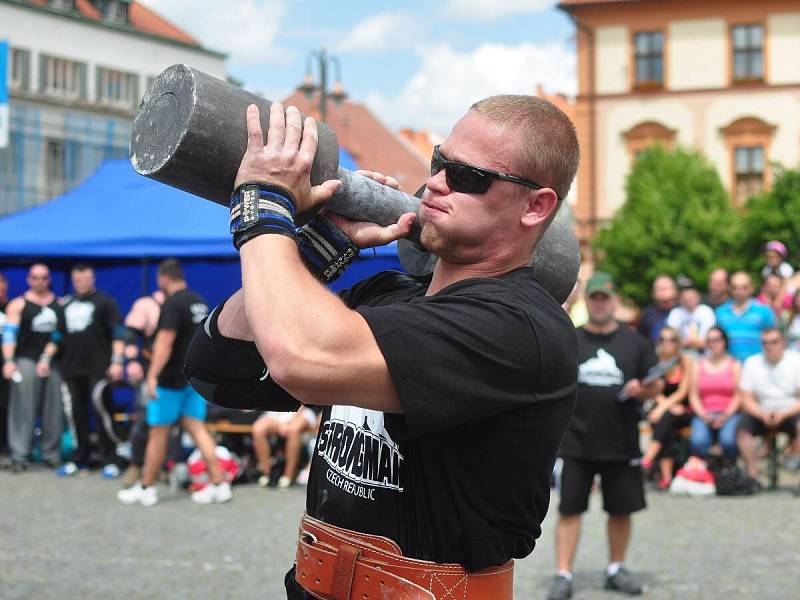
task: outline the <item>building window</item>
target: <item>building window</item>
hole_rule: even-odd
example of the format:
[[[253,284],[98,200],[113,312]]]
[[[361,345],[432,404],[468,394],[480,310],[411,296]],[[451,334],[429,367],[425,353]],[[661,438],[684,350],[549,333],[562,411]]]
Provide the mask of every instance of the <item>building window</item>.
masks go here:
[[[639,158],[644,151],[654,145],[660,145],[668,149],[673,147],[676,139],[677,131],[669,128],[662,124],[654,121],[647,121],[641,123],[622,133],[628,149],[629,154],[634,161]]]
[[[17,48],[11,48],[9,56],[9,88],[16,90],[27,91],[29,86],[30,52],[26,50],[22,50]]]
[[[635,34],[635,86],[663,86],[663,32],[656,31],[654,32],[639,32]]]
[[[739,146],[734,149],[735,177],[735,201],[741,206],[748,198],[760,194],[764,189],[764,148],[760,146]]]
[[[65,146],[63,140],[56,140],[48,139],[45,144],[45,166],[47,193],[48,197],[53,197],[61,193],[64,189],[65,175]]]
[[[138,102],[138,80],[135,74],[127,73],[105,68],[98,68],[97,95],[98,102],[104,105],[109,106],[130,109],[134,107]]]
[[[65,11],[74,10],[74,0],[49,0],[48,5],[52,8],[59,10]]]
[[[738,25],[732,28],[733,48],[733,75],[734,81],[750,81],[763,79],[763,26],[756,24]]]
[[[49,95],[71,100],[82,96],[83,80],[85,71],[79,63],[64,59],[46,56],[42,56],[41,88],[42,92]]]
[[[95,3],[99,8],[105,20],[115,23],[123,24],[128,22],[128,3],[120,0],[101,0]]]

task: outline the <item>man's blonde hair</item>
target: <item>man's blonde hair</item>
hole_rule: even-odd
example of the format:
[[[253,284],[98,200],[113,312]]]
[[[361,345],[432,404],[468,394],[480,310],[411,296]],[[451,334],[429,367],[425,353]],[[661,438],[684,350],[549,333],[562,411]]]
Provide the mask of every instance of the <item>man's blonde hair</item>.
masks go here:
[[[519,95],[496,95],[481,100],[472,105],[471,109],[483,115],[492,121],[521,132],[520,154],[522,172],[512,174],[531,180],[540,185],[552,188],[556,193],[560,201],[567,195],[577,170],[579,159],[579,146],[574,125],[564,113],[549,101],[535,96]]]

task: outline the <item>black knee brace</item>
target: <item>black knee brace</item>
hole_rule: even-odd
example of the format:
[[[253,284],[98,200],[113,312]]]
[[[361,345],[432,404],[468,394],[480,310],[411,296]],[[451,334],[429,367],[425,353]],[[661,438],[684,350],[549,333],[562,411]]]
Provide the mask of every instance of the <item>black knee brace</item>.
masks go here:
[[[273,381],[254,343],[225,337],[219,331],[217,320],[225,302],[215,308],[198,328],[190,344],[185,361],[184,372],[191,386],[208,401],[229,408],[249,410],[295,411],[299,405],[298,401]]]

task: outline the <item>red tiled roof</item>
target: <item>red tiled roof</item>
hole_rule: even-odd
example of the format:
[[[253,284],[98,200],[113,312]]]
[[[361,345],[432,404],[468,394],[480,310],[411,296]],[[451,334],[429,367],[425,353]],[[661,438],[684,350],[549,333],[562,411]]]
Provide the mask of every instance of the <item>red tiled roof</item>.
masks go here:
[[[557,7],[567,10],[571,8],[586,5],[616,4],[626,2],[636,2],[641,0],[560,0]]]
[[[424,156],[407,140],[390,130],[377,119],[364,105],[346,100],[338,105],[329,100],[327,114],[327,124],[336,134],[340,145],[350,153],[359,168],[378,171],[396,178],[407,192],[414,193],[429,177],[429,157]],[[319,97],[316,93],[310,100],[302,92],[296,91],[283,101],[285,105],[296,105],[303,114],[319,119]]]
[[[159,15],[138,2],[134,1],[130,3],[129,14],[129,22],[132,27],[140,31],[161,37],[172,39],[186,43],[200,46],[200,42]]]
[[[134,0],[129,3],[129,24],[132,29],[144,33],[193,45],[200,46],[200,42],[156,13]],[[102,15],[98,9],[88,0],[75,0],[75,8],[83,17],[95,21],[102,21]],[[47,6],[49,0],[27,0],[27,4],[43,7]]]

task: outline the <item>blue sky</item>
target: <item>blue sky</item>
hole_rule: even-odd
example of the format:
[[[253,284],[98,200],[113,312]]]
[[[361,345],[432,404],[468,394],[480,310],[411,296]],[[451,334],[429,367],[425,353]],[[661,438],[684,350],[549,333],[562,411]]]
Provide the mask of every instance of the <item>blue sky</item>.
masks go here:
[[[285,98],[303,79],[308,52],[323,47],[340,59],[343,85],[351,99],[368,105],[380,119],[393,128],[408,126],[444,136],[455,121],[473,101],[494,93],[533,93],[539,83],[549,92],[575,93],[574,28],[566,15],[554,8],[554,0],[455,0],[391,2],[291,0],[139,0],[189,32],[207,46],[229,53],[228,71],[251,89],[271,99]]]

